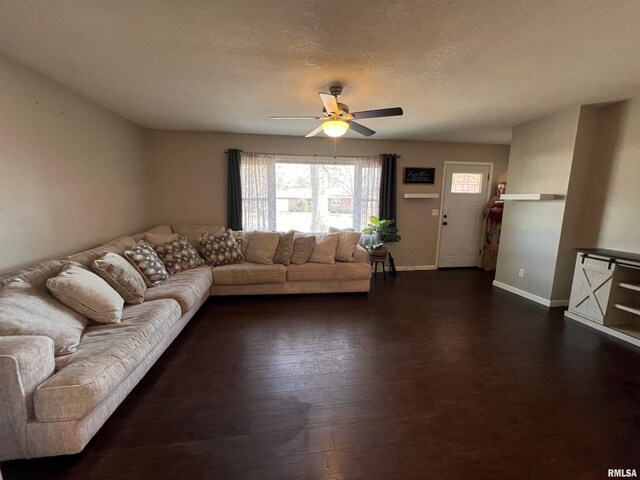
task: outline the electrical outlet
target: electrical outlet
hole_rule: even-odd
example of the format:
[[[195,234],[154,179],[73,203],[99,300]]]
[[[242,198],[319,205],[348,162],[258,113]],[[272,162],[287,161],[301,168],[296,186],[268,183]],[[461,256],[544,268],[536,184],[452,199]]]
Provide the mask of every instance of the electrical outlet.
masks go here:
[[[439,214],[439,210],[437,209],[432,209],[432,216],[436,216],[436,218]]]
[[[523,278],[525,273],[525,269],[524,268],[520,268],[519,271],[518,276],[521,278]]]

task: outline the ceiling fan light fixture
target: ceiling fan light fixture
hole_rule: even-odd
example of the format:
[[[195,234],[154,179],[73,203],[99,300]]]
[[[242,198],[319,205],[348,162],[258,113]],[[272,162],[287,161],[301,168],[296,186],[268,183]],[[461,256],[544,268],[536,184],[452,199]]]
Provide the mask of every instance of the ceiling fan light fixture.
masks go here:
[[[338,137],[342,136],[346,133],[349,128],[349,124],[347,121],[339,119],[333,119],[325,121],[322,125],[322,129],[327,136],[334,137]]]

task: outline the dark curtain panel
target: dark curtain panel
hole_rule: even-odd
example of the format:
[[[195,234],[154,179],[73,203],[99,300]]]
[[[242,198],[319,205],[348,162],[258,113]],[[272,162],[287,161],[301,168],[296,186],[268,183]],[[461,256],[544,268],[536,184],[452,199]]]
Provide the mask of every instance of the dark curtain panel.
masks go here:
[[[227,204],[227,227],[233,230],[242,230],[242,201],[241,184],[240,167],[241,151],[236,149],[228,149],[228,181]]]
[[[395,220],[394,226],[398,227],[397,223],[396,210],[397,201],[396,200],[396,182],[397,180],[396,167],[398,155],[394,154],[383,154],[380,156],[382,164],[380,190],[379,219],[391,219]]]

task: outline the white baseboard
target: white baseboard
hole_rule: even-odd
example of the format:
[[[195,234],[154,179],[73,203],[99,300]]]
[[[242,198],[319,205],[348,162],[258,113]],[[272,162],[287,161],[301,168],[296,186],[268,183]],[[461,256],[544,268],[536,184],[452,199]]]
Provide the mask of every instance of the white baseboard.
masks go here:
[[[435,265],[419,265],[417,266],[397,266],[396,269],[398,271],[418,271],[433,270],[437,270],[437,266]]]
[[[578,322],[622,340],[632,344],[636,346],[640,347],[640,339],[631,336],[604,325],[601,325],[595,322],[581,317],[568,311],[564,311],[564,316]]]
[[[494,280],[492,285],[497,287],[523,297],[547,307],[557,307],[568,306],[569,302],[569,299],[554,300],[550,300],[533,294],[509,285],[498,281]]]

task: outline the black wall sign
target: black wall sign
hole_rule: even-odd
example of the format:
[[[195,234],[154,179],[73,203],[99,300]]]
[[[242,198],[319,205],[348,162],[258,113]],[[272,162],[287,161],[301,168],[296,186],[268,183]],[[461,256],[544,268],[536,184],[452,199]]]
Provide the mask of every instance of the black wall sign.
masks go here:
[[[435,168],[415,168],[405,167],[404,170],[404,183],[415,183],[434,184],[435,172]]]

